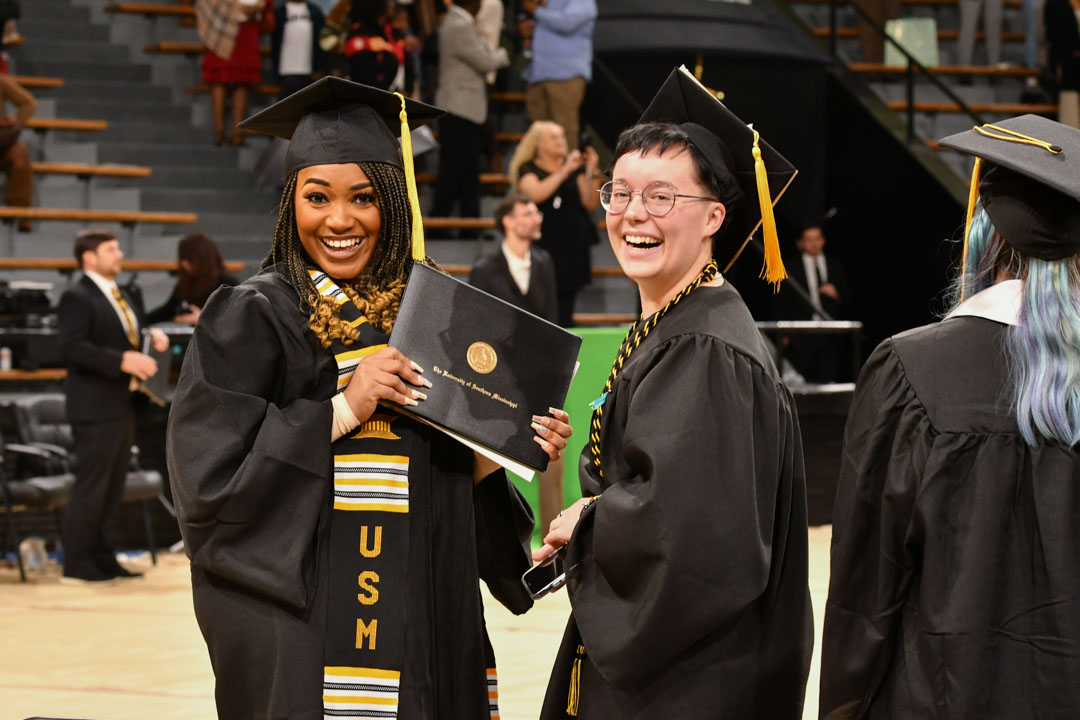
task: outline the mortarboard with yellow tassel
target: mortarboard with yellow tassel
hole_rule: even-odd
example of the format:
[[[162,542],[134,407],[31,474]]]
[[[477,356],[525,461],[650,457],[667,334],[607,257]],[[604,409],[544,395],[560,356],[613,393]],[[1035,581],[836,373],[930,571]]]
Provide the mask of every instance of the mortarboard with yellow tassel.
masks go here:
[[[708,159],[721,183],[721,200],[728,212],[717,238],[714,255],[725,272],[729,269],[759,226],[763,227],[765,255],[761,276],[776,289],[787,275],[782,262],[773,208],[797,174],[797,169],[760,137],[759,133],[735,115],[683,66],[672,71],[637,122],[666,122],[679,125]]]
[[[238,127],[290,140],[285,162],[285,177],[303,168],[317,165],[368,162],[381,162],[403,169],[412,211],[412,257],[421,262],[426,256],[423,228],[413,165],[411,131],[445,114],[443,110],[387,91],[334,77],[326,77],[283,99],[243,121]]]
[[[966,216],[962,267],[966,266],[969,233],[976,208],[980,202],[994,226],[1008,244],[1025,255],[1045,260],[1058,260],[1080,254],[1080,130],[1031,114],[978,126],[940,140],[940,145],[975,157]]]

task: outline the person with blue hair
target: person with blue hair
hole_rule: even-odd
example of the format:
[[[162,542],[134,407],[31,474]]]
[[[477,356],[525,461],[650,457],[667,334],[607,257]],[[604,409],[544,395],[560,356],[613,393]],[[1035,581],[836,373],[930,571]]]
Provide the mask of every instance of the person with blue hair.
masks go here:
[[[841,473],[834,511],[830,585],[822,643],[820,718],[1075,718],[1080,701],[1080,426],[1080,131],[1032,114],[976,128],[941,140],[941,145],[976,156],[963,255],[951,296],[951,309],[942,321],[888,338],[874,351],[860,375],[846,426]]]

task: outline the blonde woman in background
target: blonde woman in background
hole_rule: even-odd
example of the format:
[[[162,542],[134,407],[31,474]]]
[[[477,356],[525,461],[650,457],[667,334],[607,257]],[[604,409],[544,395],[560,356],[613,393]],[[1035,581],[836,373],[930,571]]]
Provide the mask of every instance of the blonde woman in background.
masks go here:
[[[509,170],[514,187],[531,199],[544,215],[541,238],[537,244],[551,254],[555,262],[559,324],[565,327],[572,327],[575,296],[590,281],[591,269],[590,247],[597,242],[596,228],[590,215],[599,205],[598,191],[606,179],[598,167],[598,155],[592,147],[586,147],[584,151],[569,151],[565,132],[561,126],[552,121],[535,121],[515,150],[510,162]]]

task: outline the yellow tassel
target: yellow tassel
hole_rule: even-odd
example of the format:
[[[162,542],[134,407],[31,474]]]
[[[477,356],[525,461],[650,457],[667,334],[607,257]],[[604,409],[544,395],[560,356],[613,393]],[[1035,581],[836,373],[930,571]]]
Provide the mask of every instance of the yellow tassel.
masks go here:
[[[755,129],[752,152],[754,160],[757,188],[761,212],[765,255],[764,263],[760,276],[773,286],[774,293],[778,292],[780,283],[788,277],[782,261],[767,174],[759,145],[759,134]]]
[[[581,686],[581,672],[585,649],[583,645],[579,645],[577,651],[577,656],[574,661],[571,676],[566,715],[573,717],[577,717],[579,709]]]
[[[423,224],[417,192],[411,138],[404,96],[400,93],[394,93],[401,99],[401,110],[399,116],[401,123],[401,145],[407,189],[412,215],[412,256],[415,261],[422,262],[426,259],[426,254]]]
[[[961,263],[961,273],[960,302],[965,299],[966,262],[969,243],[970,231],[975,208],[979,195],[979,186],[981,166],[981,158],[976,156],[972,172],[965,226],[963,247]]]

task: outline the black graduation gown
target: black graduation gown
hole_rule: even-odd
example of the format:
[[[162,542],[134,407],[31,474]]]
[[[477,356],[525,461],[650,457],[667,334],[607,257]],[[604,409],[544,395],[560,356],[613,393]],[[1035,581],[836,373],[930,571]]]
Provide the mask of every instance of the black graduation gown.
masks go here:
[[[586,496],[604,493],[582,516],[566,553],[572,614],[553,672],[541,718],[565,718],[572,665],[579,642],[588,650],[581,674],[579,717],[588,720],[698,718],[801,719],[813,639],[812,613],[808,587],[808,546],[804,472],[799,428],[791,395],[782,384],[747,309],[735,289],[728,285],[696,290],[675,306],[629,357],[603,407],[602,446],[603,480],[592,471],[588,446],[581,457],[581,485]]]
[[[330,432],[337,367],[329,351],[321,349],[308,329],[296,294],[270,269],[235,288],[223,287],[214,293],[204,309],[189,348],[174,399],[168,431],[169,470],[187,552],[191,558],[195,613],[206,641],[217,680],[219,718],[322,719],[323,653],[327,604],[328,516],[330,509],[332,454]],[[494,596],[518,614],[532,603],[519,578],[530,562],[531,511],[500,470],[473,488],[471,451],[417,424],[410,466],[410,543],[405,618],[405,656],[399,700],[399,718],[488,719],[487,656],[490,652],[477,577],[485,579]]]
[[[879,345],[862,371],[849,416],[834,518],[830,589],[824,625],[820,710],[821,718],[1001,718],[1033,720],[1076,718],[1080,713],[1080,462],[1076,452],[1050,442],[1031,448],[1020,437],[1014,415],[1000,396],[1008,374],[1001,339],[1006,326],[979,317],[959,317],[897,335]]]

